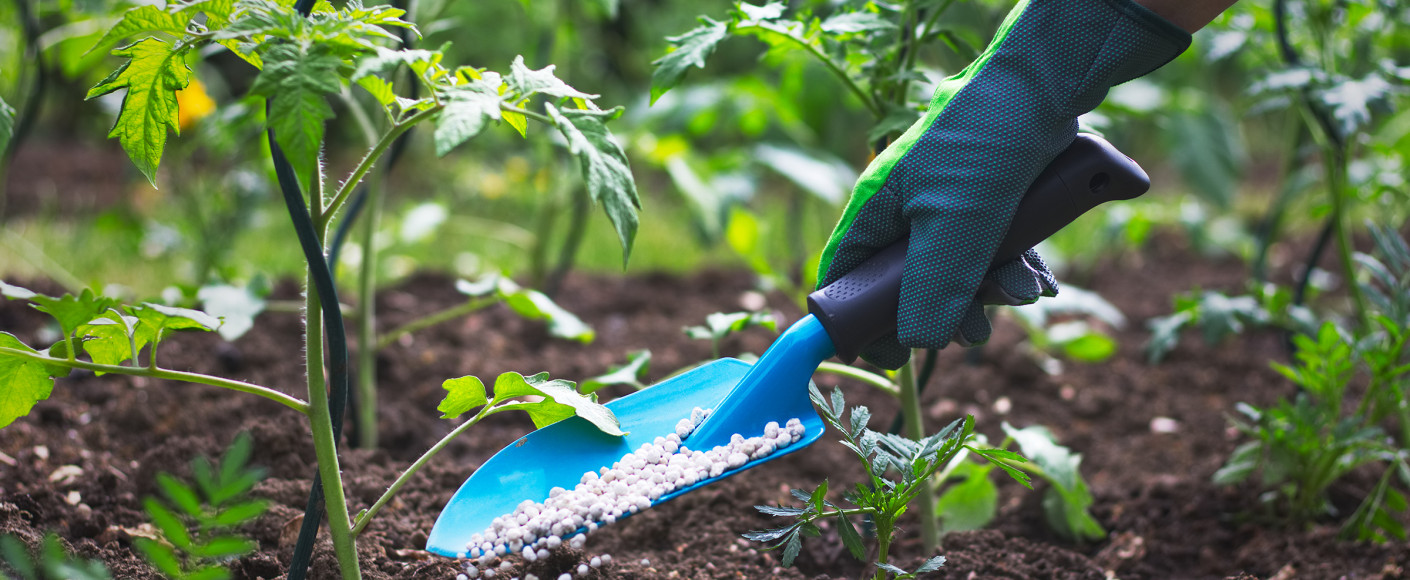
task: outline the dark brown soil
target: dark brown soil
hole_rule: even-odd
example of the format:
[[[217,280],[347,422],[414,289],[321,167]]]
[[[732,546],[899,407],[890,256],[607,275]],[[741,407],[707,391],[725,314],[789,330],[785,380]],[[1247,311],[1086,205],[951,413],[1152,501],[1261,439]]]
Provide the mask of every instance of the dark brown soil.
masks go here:
[[[1144,319],[1169,312],[1171,293],[1195,286],[1236,290],[1245,274],[1239,263],[1198,260],[1175,244],[1168,244],[1103,266],[1082,283],[1117,303],[1134,323],[1119,333],[1121,354],[1102,366],[1067,363],[1065,373],[1049,377],[1021,352],[1019,330],[1003,321],[974,366],[953,348],[943,353],[935,379],[922,399],[931,430],[966,412],[976,415],[980,431],[997,438],[1002,423],[1048,426],[1084,458],[1082,468],[1096,499],[1094,515],[1111,534],[1099,544],[1076,545],[1060,541],[1041,522],[1041,492],[1003,484],[999,518],[988,531],[950,534],[939,551],[949,562],[934,578],[1329,578],[1400,578],[1410,561],[1408,546],[1337,542],[1335,521],[1306,531],[1255,524],[1258,489],[1214,487],[1209,478],[1238,442],[1225,420],[1239,400],[1265,405],[1290,392],[1291,386],[1268,368],[1268,360],[1283,358],[1280,336],[1255,333],[1214,348],[1189,339],[1159,367],[1143,363]],[[269,469],[256,494],[272,501],[272,509],[244,531],[261,544],[260,552],[232,563],[236,578],[278,578],[287,566],[314,464],[306,423],[300,416],[266,400],[208,387],[74,373],[28,416],[0,432],[0,530],[32,539],[54,530],[81,554],[104,559],[116,578],[157,578],[132,550],[132,538],[143,530],[142,498],[156,493],[153,477],[162,470],[181,474],[196,454],[218,454],[239,431],[250,431],[256,443],[254,462]],[[598,340],[587,346],[550,338],[540,325],[521,320],[498,307],[428,330],[392,347],[379,358],[382,449],[343,454],[349,501],[354,512],[373,502],[401,469],[454,426],[436,413],[444,378],[515,371],[576,379],[598,375],[636,349],[653,350],[652,380],[709,356],[709,344],[685,339],[680,329],[716,311],[738,310],[752,278],[740,272],[707,272],[687,277],[571,277],[559,301],[595,327]],[[612,553],[615,562],[594,578],[860,578],[870,569],[851,558],[830,526],[808,542],[795,568],[781,568],[777,556],[739,538],[740,533],[770,525],[749,506],[787,501],[789,487],[812,487],[824,479],[847,486],[861,475],[842,446],[827,441],[603,529],[588,540],[590,553]],[[478,464],[531,427],[522,416],[495,416],[456,441],[409,484],[359,541],[366,578],[455,578],[457,564],[419,550],[441,506]],[[226,375],[303,395],[299,319],[293,314],[265,314],[252,332],[231,345],[212,335],[182,334],[163,349],[163,365]],[[460,298],[446,278],[424,274],[380,295],[381,323],[388,327],[452,304]],[[0,303],[0,328],[33,342],[45,321],[16,303]],[[849,382],[848,399],[874,409],[873,428],[884,428],[897,408],[889,396]],[[896,546],[897,563],[912,567],[930,555],[919,550],[917,520],[911,519]],[[762,352],[773,335],[754,329],[726,343],[725,353]],[[315,560],[314,579],[337,576],[326,538]],[[561,558],[526,571],[552,579],[574,562]],[[796,306],[775,295],[769,302],[787,323],[800,316]],[[1158,416],[1175,420],[1176,433],[1154,433],[1150,422]],[[77,478],[50,480],[66,464],[83,469]],[[1335,491],[1348,496],[1366,483],[1354,477]],[[838,383],[820,375],[824,389]]]

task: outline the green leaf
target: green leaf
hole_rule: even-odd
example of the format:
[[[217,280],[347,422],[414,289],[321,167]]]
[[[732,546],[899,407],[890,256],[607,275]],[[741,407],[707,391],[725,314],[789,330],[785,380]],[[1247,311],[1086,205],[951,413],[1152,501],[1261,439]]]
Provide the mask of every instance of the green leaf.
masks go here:
[[[221,512],[208,520],[210,525],[223,527],[234,527],[257,518],[267,510],[269,502],[265,500],[254,500],[234,504],[222,509]]]
[[[946,560],[945,556],[936,556],[929,559],[918,568],[916,569],[915,574],[919,575],[920,574],[937,571],[945,564]]]
[[[887,563],[878,562],[874,564],[879,568],[899,577],[906,577],[911,575],[903,569]]]
[[[1088,332],[1083,333],[1076,337],[1059,343],[1064,355],[1074,360],[1091,363],[1104,362],[1116,353],[1118,346],[1115,340],[1106,334],[1088,327]]]
[[[864,560],[866,556],[866,549],[859,534],[849,519],[844,515],[839,512],[836,525],[839,531],[840,536],[844,544],[854,558],[858,560]]]
[[[491,82],[481,79],[465,85],[457,86],[447,90],[444,109],[437,116],[434,140],[437,156],[443,156],[462,143],[478,135],[489,122],[501,119],[501,104],[504,99],[499,93],[497,86],[491,86]]]
[[[360,78],[355,82],[362,87],[380,104],[385,107],[389,106],[396,101],[396,96],[390,83],[382,78],[375,76],[368,76]]]
[[[75,332],[75,336],[86,338],[81,345],[95,363],[111,365],[117,365],[134,358],[155,335],[155,329],[143,323],[136,317],[110,310],[106,315],[79,327]]]
[[[16,419],[27,415],[36,403],[49,397],[55,384],[52,377],[68,375],[68,369],[0,354],[0,428],[7,426]],[[0,332],[0,347],[18,350],[29,353],[38,353],[10,333]]]
[[[25,288],[8,284],[0,280],[0,295],[9,299],[20,300],[30,300],[38,294]]]
[[[481,380],[474,376],[467,376],[458,378],[449,379],[443,382],[443,387],[448,393],[436,409],[444,414],[440,418],[449,419],[454,419],[476,408],[486,405],[490,401],[487,397],[485,388]]]
[[[220,320],[204,312],[198,310],[174,307],[151,303],[144,303],[133,312],[143,324],[147,324],[156,329],[164,336],[167,331],[183,330],[192,329],[196,330],[213,331],[221,326]]]
[[[742,22],[757,22],[767,20],[771,20],[780,18],[786,10],[787,6],[784,2],[771,1],[762,6],[757,6],[744,2],[740,2],[736,7],[743,18]]]
[[[203,515],[200,501],[195,492],[188,486],[178,480],[168,473],[162,472],[157,475],[157,482],[166,496],[180,509],[193,517],[199,517]]]
[[[213,505],[218,506],[253,489],[264,476],[264,471],[260,469],[243,470],[233,479],[222,481],[218,487],[209,490],[208,495],[209,502]]]
[[[257,469],[246,469],[246,465],[253,451],[253,441],[251,435],[247,432],[243,431],[238,434],[225,453],[221,461],[219,477],[223,488],[228,487],[244,474],[250,472],[260,473]],[[222,502],[212,501],[217,504]]]
[[[826,502],[826,495],[828,488],[828,483],[826,479],[810,495],[808,502],[812,507],[815,513],[821,513],[824,509]]]
[[[803,515],[807,511],[801,508],[781,506],[754,506],[756,510],[766,515],[777,517],[795,517]]]
[[[823,31],[832,34],[846,34],[896,29],[896,24],[872,12],[864,12],[859,11],[835,14],[822,22],[821,27]]]
[[[73,580],[110,580],[110,576],[101,561],[90,561],[68,555],[60,539],[56,534],[50,533],[45,536],[40,549],[40,559],[39,564],[43,571],[43,575],[35,578],[43,578]]]
[[[1223,466],[1213,474],[1212,479],[1216,485],[1232,485],[1246,480],[1258,466],[1261,460],[1263,447],[1261,441],[1249,441],[1237,447]]]
[[[795,529],[795,532],[789,535],[785,543],[784,551],[782,555],[781,562],[784,567],[791,567],[801,550],[801,536]]]
[[[527,68],[521,54],[511,63],[510,72],[504,79],[509,89],[520,99],[526,98],[537,94],[541,94],[560,99],[570,98],[588,101],[598,98],[599,95],[585,93],[575,89],[556,77],[553,73],[555,66],[549,65],[537,71]]]
[[[1002,469],[1013,479],[1032,490],[1031,479],[1025,472],[1005,463],[1005,460],[1020,463],[1026,462],[1025,458],[1017,453],[1000,449],[981,449],[969,448],[973,452],[984,457],[994,464]]]
[[[595,331],[575,315],[560,306],[546,295],[535,290],[522,288],[507,278],[498,278],[497,291],[508,307],[516,313],[527,319],[547,321],[550,334],[556,337],[577,341],[585,344],[594,341]]]
[[[236,557],[253,552],[258,548],[258,544],[250,539],[232,536],[222,536],[214,538],[202,543],[193,544],[188,551],[192,556],[200,558],[215,559]]]
[[[757,531],[751,531],[740,535],[749,540],[767,543],[784,537],[797,529],[800,525],[796,523],[788,526],[767,530]]]
[[[8,151],[13,135],[16,110],[2,99],[0,99],[0,154],[4,154]]]
[[[706,59],[713,53],[719,43],[728,36],[728,25],[723,22],[718,22],[706,17],[700,17],[702,25],[684,34],[665,39],[674,47],[672,51],[652,63],[655,68],[653,72],[650,103],[654,104],[663,94],[678,85],[691,67],[704,68]]]
[[[170,12],[151,4],[136,7],[125,12],[121,20],[104,34],[85,54],[90,53],[101,48],[105,49],[116,44],[125,38],[144,33],[158,32],[180,37],[184,35],[191,16],[176,12]]]
[[[993,520],[997,512],[998,496],[998,489],[989,476],[993,469],[992,465],[982,465],[966,460],[959,463],[952,475],[965,478],[961,482],[950,486],[941,494],[935,506],[937,517],[941,519],[944,533],[981,529]]]
[[[625,152],[614,140],[605,123],[621,116],[622,108],[618,107],[607,111],[592,111],[572,109],[560,110],[550,104],[546,108],[555,125],[567,141],[570,152],[579,159],[583,180],[594,202],[601,204],[618,235],[623,252],[623,263],[625,267],[638,226],[637,212],[640,208],[640,202]]]
[[[99,297],[93,294],[91,290],[86,289],[78,295],[67,294],[58,298],[35,294],[29,299],[35,304],[35,308],[54,317],[66,334],[71,333],[81,326],[93,320],[118,302],[114,299]]]
[[[1105,530],[1087,513],[1094,501],[1080,472],[1081,455],[1072,453],[1068,448],[1056,444],[1055,438],[1049,430],[1039,424],[1018,430],[1005,423],[1003,427],[1006,434],[1018,443],[1024,455],[1041,468],[1040,475],[1054,487],[1049,489],[1043,500],[1048,523],[1058,534],[1068,539],[1077,541],[1098,540],[1105,537]]]
[[[220,483],[215,478],[209,458],[202,456],[197,456],[192,460],[191,465],[192,476],[207,497],[213,496],[220,491]]]
[[[558,379],[550,380],[546,372],[527,378],[518,373],[508,372],[500,375],[495,382],[493,403],[497,403],[519,396],[543,396],[542,401],[516,403],[505,405],[500,409],[520,409],[529,413],[535,424],[539,428],[574,415],[587,420],[604,433],[616,436],[627,434],[620,429],[619,422],[611,410],[575,390],[574,383]]]
[[[1187,326],[1193,323],[1194,318],[1192,313],[1187,310],[1163,317],[1156,317],[1149,320],[1146,325],[1151,332],[1151,336],[1145,347],[1148,363],[1155,364],[1159,362],[1178,344],[1181,331]]]
[[[640,389],[648,371],[652,355],[650,351],[644,349],[629,353],[627,363],[616,368],[605,374],[583,381],[580,390],[585,394],[592,393],[604,387],[611,385],[628,385]]]
[[[172,578],[184,578],[180,563],[172,547],[160,542],[144,537],[134,538],[134,544],[149,563],[161,573]]]
[[[24,543],[16,537],[8,534],[0,536],[0,553],[6,563],[25,579],[32,579],[37,577],[37,571],[30,553]]]
[[[86,98],[90,99],[122,89],[127,89],[120,112],[108,137],[117,139],[139,170],[155,185],[156,171],[159,165],[166,141],[168,128],[179,134],[177,91],[187,87],[191,72],[184,60],[186,49],[177,50],[164,41],[149,37],[114,51],[113,55],[129,57],[125,63],[88,92]]]
[[[764,143],[754,147],[753,158],[778,173],[809,193],[831,205],[838,205],[847,197],[859,175],[843,161],[822,151],[810,151],[791,146]]]
[[[705,325],[687,327],[683,330],[690,339],[707,339],[717,342],[732,334],[753,327],[762,327],[773,331],[777,331],[777,320],[772,314],[764,312],[741,312],[725,313],[718,312],[707,315]]]
[[[320,45],[309,46],[292,43],[272,45],[263,55],[264,67],[250,88],[250,94],[264,97],[269,100],[268,127],[274,131],[276,141],[287,157],[305,189],[309,189],[310,179],[315,179],[324,133],[324,122],[335,115],[324,95],[340,92],[339,70],[343,61],[332,53],[328,47]]]
[[[183,550],[188,550],[191,545],[192,541],[188,531],[178,516],[155,498],[148,497],[144,501],[144,507],[155,526],[172,545]]]

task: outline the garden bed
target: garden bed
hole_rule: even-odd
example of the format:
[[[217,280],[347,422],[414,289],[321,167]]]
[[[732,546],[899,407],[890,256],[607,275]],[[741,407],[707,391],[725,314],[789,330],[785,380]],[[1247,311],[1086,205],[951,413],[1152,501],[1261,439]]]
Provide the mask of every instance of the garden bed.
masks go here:
[[[930,431],[967,412],[976,415],[978,430],[994,438],[1005,421],[1020,427],[1043,423],[1083,458],[1082,470],[1096,499],[1092,512],[1110,534],[1101,544],[1077,545],[1062,542],[1044,528],[1040,493],[1003,483],[998,518],[990,530],[947,535],[940,552],[950,560],[936,578],[1299,578],[1399,578],[1410,560],[1406,544],[1379,545],[1336,542],[1334,522],[1307,531],[1260,525],[1255,487],[1215,487],[1209,479],[1238,442],[1225,420],[1239,400],[1264,405],[1292,392],[1292,385],[1268,368],[1268,360],[1284,358],[1281,335],[1252,334],[1213,348],[1188,339],[1158,367],[1144,364],[1142,320],[1169,312],[1172,293],[1190,288],[1237,289],[1246,274],[1239,263],[1194,257],[1167,239],[1156,249],[1104,265],[1078,284],[1100,291],[1133,321],[1119,336],[1120,354],[1106,365],[1066,364],[1065,374],[1047,376],[1018,349],[1019,330],[1002,322],[975,365],[956,349],[947,349],[922,400]],[[132,538],[147,533],[141,498],[156,494],[155,474],[162,471],[181,473],[196,454],[218,454],[237,432],[250,431],[256,444],[253,462],[268,469],[268,478],[255,489],[274,506],[246,531],[262,548],[232,565],[236,578],[280,578],[288,563],[315,463],[303,418],[264,399],[201,386],[74,372],[34,412],[0,432],[0,531],[32,538],[54,530],[83,555],[103,558],[115,578],[157,578],[132,550]],[[403,467],[455,426],[436,411],[444,378],[515,371],[577,380],[601,374],[635,349],[652,349],[651,380],[710,357],[709,343],[687,339],[680,330],[716,311],[739,310],[752,276],[737,272],[704,272],[688,278],[573,276],[557,300],[596,328],[597,340],[588,346],[550,338],[542,327],[496,308],[422,332],[387,349],[380,361],[382,449],[343,452],[350,507],[356,512],[375,500]],[[814,446],[605,528],[589,538],[587,552],[615,557],[602,578],[858,578],[867,567],[852,559],[831,527],[807,543],[794,569],[779,568],[777,556],[739,538],[739,534],[771,524],[749,506],[787,502],[789,487],[813,487],[824,479],[847,487],[862,477],[849,453],[827,437]],[[360,539],[366,578],[455,578],[457,564],[421,551],[439,509],[476,466],[531,427],[522,415],[494,415],[452,444],[412,481]],[[163,367],[213,372],[301,394],[300,328],[295,314],[265,313],[250,333],[229,345],[213,334],[177,334],[163,349]],[[463,300],[447,278],[421,274],[379,295],[380,323],[388,328]],[[0,326],[33,345],[45,317],[19,302],[0,302]],[[849,401],[873,408],[872,428],[884,429],[897,408],[888,396],[859,384],[847,384]],[[912,516],[893,552],[901,565],[913,566],[929,555],[919,552],[919,527]],[[761,329],[726,340],[725,352],[762,352],[773,336]],[[325,535],[311,578],[335,578],[337,568]],[[1339,491],[1348,498],[1374,483],[1366,477],[1350,477]],[[786,324],[800,311],[780,296],[768,297]],[[623,396],[625,387],[608,387],[606,397]],[[56,290],[31,281],[34,290]]]

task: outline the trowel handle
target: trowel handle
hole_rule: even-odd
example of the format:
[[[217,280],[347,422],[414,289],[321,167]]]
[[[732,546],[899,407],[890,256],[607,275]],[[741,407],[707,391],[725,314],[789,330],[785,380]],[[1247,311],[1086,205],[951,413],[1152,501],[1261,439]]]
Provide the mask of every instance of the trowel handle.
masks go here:
[[[1073,144],[1055,158],[1035,180],[1023,197],[990,266],[995,267],[1009,262],[1096,206],[1107,201],[1132,199],[1146,192],[1150,185],[1149,177],[1140,166],[1103,139],[1089,134],[1079,134]],[[896,331],[899,297],[908,244],[908,237],[889,246],[847,274],[808,297],[809,312],[818,318],[833,341],[838,358],[850,364],[869,343]]]

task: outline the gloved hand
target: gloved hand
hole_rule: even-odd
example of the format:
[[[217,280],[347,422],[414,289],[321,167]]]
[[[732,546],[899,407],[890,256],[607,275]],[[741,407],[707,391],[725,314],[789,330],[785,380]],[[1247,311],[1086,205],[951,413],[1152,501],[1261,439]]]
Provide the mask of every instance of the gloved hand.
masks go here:
[[[910,235],[900,299],[897,337],[875,341],[862,357],[883,368],[897,369],[909,359],[911,348],[942,348],[957,336],[962,343],[977,344],[988,340],[989,324],[975,295],[983,280],[988,294],[1021,305],[1056,293],[1056,280],[1033,250],[988,273],[989,264],[1025,190],[1046,165],[1074,140],[1078,116],[1095,108],[1110,87],[1148,73],[1180,54],[1190,44],[1190,34],[1130,0],[1019,0],[984,53],[961,72],[939,83],[926,115],[876,158],[862,175],[821,257],[818,287],[829,284],[900,238]]]

